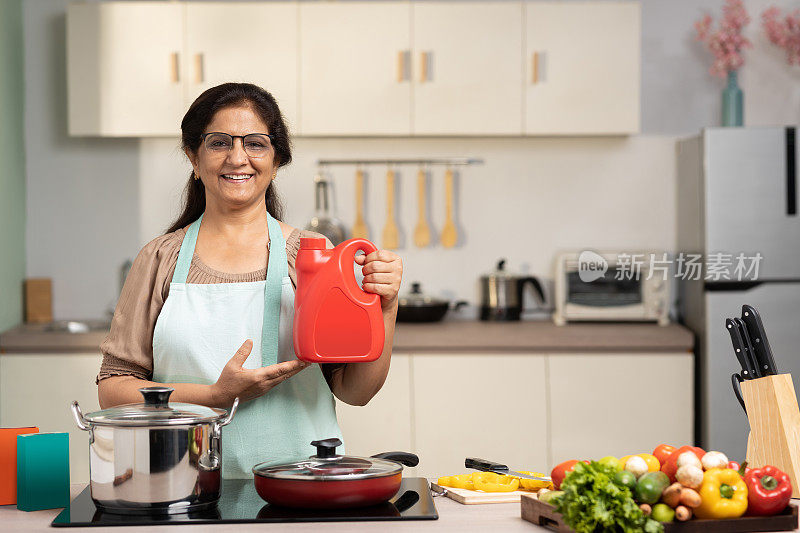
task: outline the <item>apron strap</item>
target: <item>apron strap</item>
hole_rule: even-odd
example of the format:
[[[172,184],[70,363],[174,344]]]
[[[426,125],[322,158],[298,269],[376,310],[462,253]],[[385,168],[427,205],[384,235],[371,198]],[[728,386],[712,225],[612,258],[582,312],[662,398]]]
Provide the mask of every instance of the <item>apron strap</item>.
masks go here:
[[[197,240],[197,238],[203,215],[190,225],[185,235],[180,248],[175,270],[172,279],[172,283],[186,283],[190,266],[192,261]]]
[[[262,361],[262,366],[277,364],[279,348],[281,299],[283,279],[288,276],[288,265],[286,251],[286,244],[279,223],[267,212],[270,242],[268,263],[265,287],[265,295],[261,343]]]

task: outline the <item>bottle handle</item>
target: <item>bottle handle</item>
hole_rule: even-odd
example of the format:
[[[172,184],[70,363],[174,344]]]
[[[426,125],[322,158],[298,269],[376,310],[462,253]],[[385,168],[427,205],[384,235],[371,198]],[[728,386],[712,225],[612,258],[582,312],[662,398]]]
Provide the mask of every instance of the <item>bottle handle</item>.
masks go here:
[[[346,281],[345,284],[350,297],[362,305],[368,305],[373,303],[380,298],[378,295],[364,291],[362,287],[357,283],[353,266],[355,254],[359,251],[363,251],[367,254],[378,251],[377,248],[371,241],[361,238],[357,238],[346,241],[339,245],[341,251],[339,255],[340,269],[343,273]]]

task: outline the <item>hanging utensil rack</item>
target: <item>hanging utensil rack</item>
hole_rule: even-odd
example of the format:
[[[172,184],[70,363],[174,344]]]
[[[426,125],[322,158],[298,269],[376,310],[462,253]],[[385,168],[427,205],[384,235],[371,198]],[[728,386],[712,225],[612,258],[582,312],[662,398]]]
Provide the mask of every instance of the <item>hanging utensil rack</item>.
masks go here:
[[[332,165],[415,165],[434,165],[457,166],[465,166],[479,164],[483,164],[483,159],[475,158],[435,158],[433,159],[319,159],[316,164],[321,167]]]

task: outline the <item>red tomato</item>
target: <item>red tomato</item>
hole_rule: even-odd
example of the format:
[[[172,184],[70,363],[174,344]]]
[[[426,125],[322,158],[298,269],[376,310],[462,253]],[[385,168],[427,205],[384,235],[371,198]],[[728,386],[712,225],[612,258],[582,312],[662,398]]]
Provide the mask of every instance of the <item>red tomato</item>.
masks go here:
[[[652,455],[654,455],[662,466],[668,459],[670,454],[675,450],[674,446],[666,444],[661,444],[655,448]]]
[[[551,472],[551,477],[555,490],[559,490],[560,486],[567,474],[573,470],[579,461],[577,460],[568,460],[557,465]],[[585,460],[583,462],[587,464],[590,462]]]
[[[698,447],[688,446],[683,446],[671,452],[666,462],[662,466],[661,471],[665,473],[669,477],[671,484],[676,481],[675,476],[677,469],[677,461],[679,456],[683,453],[689,451],[693,452],[700,460],[707,453],[702,449]]]

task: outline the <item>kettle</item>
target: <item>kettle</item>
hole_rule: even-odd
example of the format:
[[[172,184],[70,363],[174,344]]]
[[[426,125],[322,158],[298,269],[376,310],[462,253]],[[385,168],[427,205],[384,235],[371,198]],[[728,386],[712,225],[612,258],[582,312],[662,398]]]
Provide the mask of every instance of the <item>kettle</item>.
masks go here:
[[[505,269],[506,260],[502,259],[498,262],[496,271],[480,277],[480,319],[486,321],[513,321],[520,320],[522,310],[523,292],[524,286],[529,282],[533,287],[540,305],[544,305],[544,294],[541,284],[537,278],[532,276],[525,277],[509,274]]]

